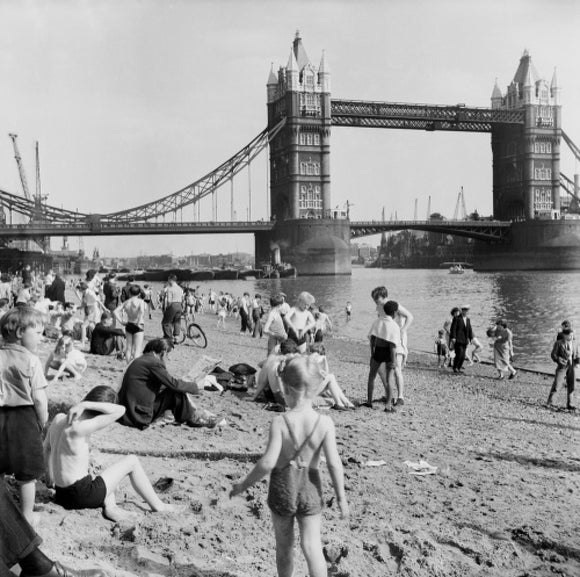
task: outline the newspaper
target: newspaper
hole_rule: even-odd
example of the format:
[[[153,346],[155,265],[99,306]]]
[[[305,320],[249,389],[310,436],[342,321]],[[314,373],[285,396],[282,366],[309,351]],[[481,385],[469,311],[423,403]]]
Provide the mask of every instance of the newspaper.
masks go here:
[[[201,384],[207,374],[211,373],[215,367],[222,363],[221,359],[216,359],[205,355],[196,361],[183,378],[184,380]]]

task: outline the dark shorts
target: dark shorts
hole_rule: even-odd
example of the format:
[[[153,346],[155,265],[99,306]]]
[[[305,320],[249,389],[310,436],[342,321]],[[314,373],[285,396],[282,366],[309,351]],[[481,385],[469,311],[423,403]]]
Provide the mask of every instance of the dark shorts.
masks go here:
[[[56,487],[55,498],[55,502],[66,509],[75,509],[98,508],[103,507],[107,493],[107,489],[104,480],[99,475],[93,479],[89,474],[66,488]]]
[[[303,344],[307,341],[307,334],[303,334],[302,337],[298,337],[297,333],[292,329],[290,329],[286,332],[288,332],[288,338],[292,340],[299,346]]]
[[[271,473],[268,497],[268,505],[272,512],[280,516],[305,516],[321,514],[322,509],[322,489],[320,475],[318,469],[304,468],[298,468],[292,464],[280,469],[273,469]]]
[[[376,362],[381,363],[387,363],[388,367],[390,365],[395,366],[395,360],[391,352],[393,348],[389,346],[387,347],[375,347],[373,351],[372,357]]]
[[[448,354],[449,350],[447,345],[445,344],[438,343],[437,346],[437,355],[441,356],[445,356]]]
[[[134,334],[145,331],[143,326],[133,323],[127,323],[125,329],[127,333],[132,334]]]
[[[44,464],[41,426],[33,406],[22,406],[20,407],[0,407],[0,474],[13,474],[18,481],[27,482],[40,478],[45,470]]]

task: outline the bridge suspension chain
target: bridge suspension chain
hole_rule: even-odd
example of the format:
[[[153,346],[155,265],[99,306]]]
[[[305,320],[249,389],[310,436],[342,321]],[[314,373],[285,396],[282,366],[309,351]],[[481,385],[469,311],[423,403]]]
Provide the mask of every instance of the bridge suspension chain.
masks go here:
[[[213,193],[222,185],[250,164],[253,159],[263,150],[276,135],[285,123],[285,118],[272,129],[266,128],[260,133],[247,145],[226,161],[205,176],[175,193],[162,198],[131,209],[99,215],[101,221],[108,222],[143,222],[153,218],[175,212],[184,207],[196,203],[203,198]]]
[[[570,149],[577,160],[580,160],[580,149],[563,130],[561,131],[562,137]]]
[[[45,204],[42,205],[42,215],[46,221],[57,224],[70,225],[83,223],[88,220],[103,223],[127,224],[145,222],[157,217],[164,217],[169,214],[176,213],[189,205],[193,205],[194,213],[199,200],[213,193],[222,185],[250,164],[253,159],[260,153],[279,132],[285,123],[285,118],[271,129],[266,128],[261,132],[248,144],[226,161],[205,176],[177,192],[157,200],[134,208],[107,214],[92,214],[62,209]],[[0,190],[0,207],[31,218],[38,213],[38,208],[34,201]]]

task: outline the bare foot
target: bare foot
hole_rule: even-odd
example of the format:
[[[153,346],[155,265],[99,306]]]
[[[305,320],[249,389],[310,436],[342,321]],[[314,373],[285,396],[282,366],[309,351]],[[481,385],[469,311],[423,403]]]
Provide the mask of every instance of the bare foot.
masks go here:
[[[105,518],[114,522],[118,522],[126,520],[130,521],[138,519],[139,515],[125,511],[121,509],[117,506],[108,506],[102,508],[102,513]]]

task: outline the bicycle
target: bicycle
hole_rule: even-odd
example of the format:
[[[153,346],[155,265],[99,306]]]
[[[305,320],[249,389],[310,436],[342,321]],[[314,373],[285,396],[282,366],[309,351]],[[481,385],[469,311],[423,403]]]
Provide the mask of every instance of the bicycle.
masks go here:
[[[208,343],[205,333],[199,324],[194,322],[195,318],[193,315],[184,314],[181,318],[181,330],[179,335],[175,339],[177,344],[181,344],[185,341],[186,337],[190,339],[197,348],[206,348]]]

